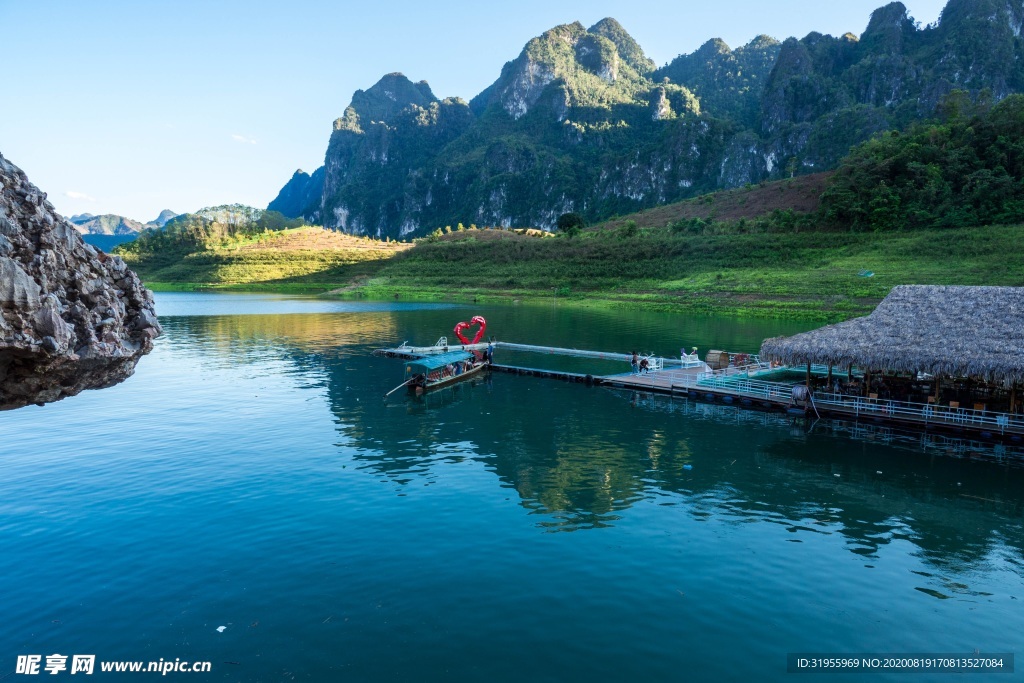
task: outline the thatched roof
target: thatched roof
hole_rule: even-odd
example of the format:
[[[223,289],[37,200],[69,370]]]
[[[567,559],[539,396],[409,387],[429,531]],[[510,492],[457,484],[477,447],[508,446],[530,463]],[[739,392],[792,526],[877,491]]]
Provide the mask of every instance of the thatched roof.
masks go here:
[[[896,286],[870,315],[788,337],[767,339],[760,348],[762,358],[795,365],[810,363],[846,368],[852,365],[865,370],[911,372],[920,371],[935,375],[981,378],[992,382],[1024,380],[1024,288],[1001,287],[929,286]]]

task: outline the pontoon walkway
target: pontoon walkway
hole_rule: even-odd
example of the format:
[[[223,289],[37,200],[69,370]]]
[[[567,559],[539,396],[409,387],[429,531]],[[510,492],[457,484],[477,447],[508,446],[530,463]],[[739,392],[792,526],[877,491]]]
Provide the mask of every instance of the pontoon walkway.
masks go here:
[[[490,365],[493,371],[672,395],[686,395],[691,398],[728,403],[737,403],[745,407],[803,412],[803,407],[795,409],[792,389],[803,382],[770,381],[758,378],[784,369],[757,362],[745,367],[712,370],[693,355],[677,359],[652,359],[652,370],[643,374],[592,375],[573,372],[497,364]],[[881,399],[864,398],[819,391],[813,393],[813,409],[808,405],[806,413],[877,423],[900,424],[918,429],[977,434],[984,438],[1003,438],[1016,441],[1024,439],[1024,420],[1020,415]],[[606,352],[495,342],[494,347],[499,350],[520,351],[629,362],[632,355]],[[404,344],[398,347],[378,350],[374,354],[390,357],[411,358],[457,349],[484,350],[488,344],[447,346],[411,347]],[[802,373],[805,368],[788,368]],[[825,369],[814,367],[816,375]]]

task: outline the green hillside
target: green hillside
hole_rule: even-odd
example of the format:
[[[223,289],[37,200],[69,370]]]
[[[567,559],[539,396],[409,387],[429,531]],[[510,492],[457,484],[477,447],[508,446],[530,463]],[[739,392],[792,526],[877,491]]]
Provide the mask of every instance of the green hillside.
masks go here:
[[[886,233],[819,232],[694,235],[669,227],[635,227],[627,223],[615,229],[588,230],[573,238],[499,230],[465,230],[411,245],[364,240],[310,227],[269,234],[236,249],[203,250],[165,262],[125,255],[147,284],[167,288],[225,288],[302,292],[326,292],[346,297],[504,300],[554,298],[590,305],[629,305],[729,314],[836,320],[868,312],[896,284],[1024,285],[1024,251],[1007,247],[1024,242],[1024,225]],[[336,235],[341,241],[328,248],[310,241],[320,235]],[[302,236],[288,247],[284,241]]]
[[[146,230],[133,242],[119,246],[115,251],[140,275],[149,287],[159,289],[184,289],[231,288],[299,292],[320,292],[357,282],[376,272],[383,261],[412,245],[351,236],[313,226],[290,226],[280,215],[238,206],[207,209],[197,214],[186,214],[171,221],[165,230]]]
[[[708,235],[687,235],[666,227],[630,229],[628,225],[614,230],[588,231],[573,239],[527,237],[508,232],[495,237],[460,232],[390,258],[357,293],[372,298],[399,296],[440,298],[447,297],[504,299],[554,297],[619,305],[640,305],[693,311],[836,320],[867,313],[897,284],[1024,285],[1024,251],[1006,248],[1024,241],[1024,225],[882,234],[821,232]]]

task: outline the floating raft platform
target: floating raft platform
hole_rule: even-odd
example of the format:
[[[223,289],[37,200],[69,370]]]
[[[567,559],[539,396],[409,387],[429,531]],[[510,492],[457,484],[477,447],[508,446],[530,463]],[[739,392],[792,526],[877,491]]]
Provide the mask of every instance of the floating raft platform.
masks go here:
[[[731,367],[715,370],[692,355],[676,359],[652,358],[653,370],[642,374],[627,373],[607,375],[596,375],[491,363],[490,370],[497,372],[675,396],[685,396],[691,399],[737,405],[747,408],[788,412],[794,415],[818,416],[882,424],[900,425],[918,430],[946,432],[959,435],[969,433],[986,439],[1024,442],[1024,420],[1019,415],[840,395],[814,391],[812,405],[794,405],[793,388],[804,383],[800,381],[780,381],[774,378],[787,372],[804,374],[805,367],[774,367],[758,361],[743,367]],[[495,349],[617,361],[630,363],[631,354],[539,346],[495,341]],[[456,350],[483,351],[489,344],[449,345],[445,343],[427,347],[402,346],[375,350],[374,355],[410,359]],[[812,373],[820,376],[828,372],[826,367],[812,366]]]
[[[372,355],[409,360],[413,360],[429,356],[461,350],[470,351],[481,351],[487,349],[488,343],[450,345],[448,343],[424,347],[415,347],[404,344],[398,347],[377,349]]]
[[[580,383],[587,383],[594,384],[596,379],[594,376],[577,373],[531,368],[497,364],[492,364],[488,367],[493,371],[511,374],[531,376]]]

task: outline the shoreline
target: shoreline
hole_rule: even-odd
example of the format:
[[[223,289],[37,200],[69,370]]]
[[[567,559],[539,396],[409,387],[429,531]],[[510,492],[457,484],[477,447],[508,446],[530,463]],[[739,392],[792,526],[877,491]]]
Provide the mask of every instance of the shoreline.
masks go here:
[[[127,255],[126,261],[153,289],[169,291],[216,291],[263,292],[350,299],[488,302],[563,301],[590,307],[633,307],[655,311],[830,323],[866,315],[897,285],[964,285],[1021,286],[1024,281],[1024,254],[1006,247],[1024,239],[1024,225],[886,233],[818,232],[689,236],[661,228],[642,228],[628,239],[617,232],[584,233],[575,238],[528,238],[501,231],[466,231],[423,242],[393,258],[362,259],[364,252],[265,249],[229,255],[205,251],[179,257]]]
[[[563,293],[533,289],[504,290],[500,292],[484,288],[445,289],[382,284],[364,285],[330,288],[326,286],[295,283],[261,283],[229,284],[152,282],[144,284],[155,292],[196,292],[273,293],[343,300],[397,300],[433,302],[442,301],[473,303],[532,304],[547,303],[588,308],[611,308],[638,307],[648,311],[733,317],[746,317],[832,323],[868,314],[878,302],[859,302],[847,309],[834,310],[835,303],[795,297],[789,300],[745,296],[742,301],[717,293],[671,295],[646,292],[575,292]]]

